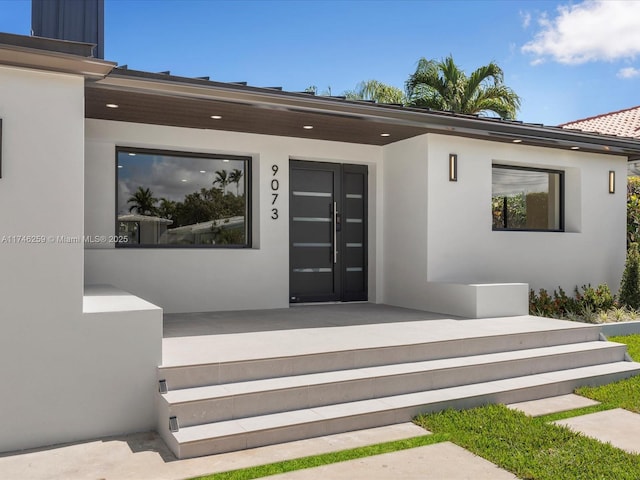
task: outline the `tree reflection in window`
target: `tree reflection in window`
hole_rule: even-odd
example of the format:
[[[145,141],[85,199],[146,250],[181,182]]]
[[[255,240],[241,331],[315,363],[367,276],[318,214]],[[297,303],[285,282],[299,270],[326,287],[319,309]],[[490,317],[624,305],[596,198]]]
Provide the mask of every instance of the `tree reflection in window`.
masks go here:
[[[130,241],[119,246],[249,246],[248,175],[250,161],[249,157],[191,154],[178,152],[165,152],[127,148],[118,148],[117,153],[117,235],[127,235]]]
[[[524,230],[557,231],[563,230],[563,185],[564,177],[563,172],[530,168],[494,165],[492,171],[492,226],[494,230]]]

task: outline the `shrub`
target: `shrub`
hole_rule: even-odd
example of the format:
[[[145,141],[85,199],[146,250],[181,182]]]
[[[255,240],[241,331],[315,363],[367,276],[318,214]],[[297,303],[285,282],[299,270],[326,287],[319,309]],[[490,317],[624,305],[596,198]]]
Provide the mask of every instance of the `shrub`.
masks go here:
[[[530,314],[554,318],[568,318],[572,319],[581,318],[584,320],[592,322],[597,319],[597,314],[601,312],[605,312],[613,307],[615,303],[615,298],[606,284],[602,284],[595,288],[590,285],[582,285],[581,290],[576,286],[573,297],[568,296],[564,290],[560,287],[551,294],[544,289],[540,289],[537,295],[533,289],[529,293],[529,310]]]
[[[640,177],[635,176],[628,178],[627,187],[627,245],[629,246],[633,243],[640,241]]]
[[[621,284],[620,293],[620,303],[629,308],[636,310],[640,307],[640,256],[637,243],[631,243],[628,250],[626,262]]]
[[[575,290],[575,298],[576,300],[583,310],[589,310],[594,312],[598,312],[612,308],[614,304],[614,298],[609,288],[606,284],[602,284],[594,289],[590,284],[582,286],[582,293],[579,292],[577,286]]]
[[[558,310],[553,301],[552,298],[545,289],[540,289],[537,296],[535,292],[532,288],[529,293],[529,312],[534,315],[548,317],[556,317]]]

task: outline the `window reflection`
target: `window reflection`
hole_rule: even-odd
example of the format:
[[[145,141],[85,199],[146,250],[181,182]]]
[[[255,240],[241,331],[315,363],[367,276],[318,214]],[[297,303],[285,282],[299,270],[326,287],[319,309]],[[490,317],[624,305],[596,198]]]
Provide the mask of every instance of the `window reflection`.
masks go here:
[[[119,242],[121,246],[248,246],[248,209],[247,194],[249,157],[188,154],[120,148],[117,153],[117,235],[128,237],[129,243]]]
[[[563,216],[562,205],[563,173],[558,171],[551,171],[494,165],[492,171],[492,206],[493,230],[546,230],[559,231],[563,229],[562,220]]]

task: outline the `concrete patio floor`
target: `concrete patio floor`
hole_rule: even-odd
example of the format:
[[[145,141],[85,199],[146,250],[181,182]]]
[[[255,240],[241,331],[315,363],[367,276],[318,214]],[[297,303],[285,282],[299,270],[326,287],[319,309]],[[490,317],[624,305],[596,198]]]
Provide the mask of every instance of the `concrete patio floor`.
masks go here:
[[[584,324],[574,322],[530,316],[470,319],[372,303],[348,303],[350,304],[306,305],[274,310],[169,314],[164,316],[163,367],[247,360],[270,357],[283,357],[326,352],[328,347],[333,351],[392,346],[408,343],[426,343],[498,335],[506,335],[538,330],[543,331],[583,328]]]

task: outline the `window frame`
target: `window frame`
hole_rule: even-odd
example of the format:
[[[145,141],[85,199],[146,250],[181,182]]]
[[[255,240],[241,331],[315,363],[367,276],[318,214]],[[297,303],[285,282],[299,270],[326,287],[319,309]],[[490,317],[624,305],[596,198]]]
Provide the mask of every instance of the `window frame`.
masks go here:
[[[514,165],[496,163],[492,165],[492,174],[494,168],[510,170],[517,170],[537,172],[552,174],[557,174],[559,177],[559,229],[536,229],[514,228],[494,228],[492,220],[492,232],[499,232],[503,231],[512,232],[551,232],[560,233],[565,232],[565,171],[553,169]],[[493,198],[493,179],[492,182],[492,193],[491,198]]]
[[[161,155],[188,158],[200,158],[216,160],[228,159],[245,162],[245,209],[246,213],[245,224],[245,244],[222,245],[216,244],[212,245],[202,244],[193,245],[183,244],[132,244],[121,242],[115,242],[115,248],[134,249],[252,249],[252,226],[253,222],[252,213],[252,155],[233,155],[173,150],[121,146],[116,146],[114,167],[115,171],[115,186],[114,225],[115,237],[118,238],[119,234],[118,207],[118,157],[121,152],[152,155]]]

